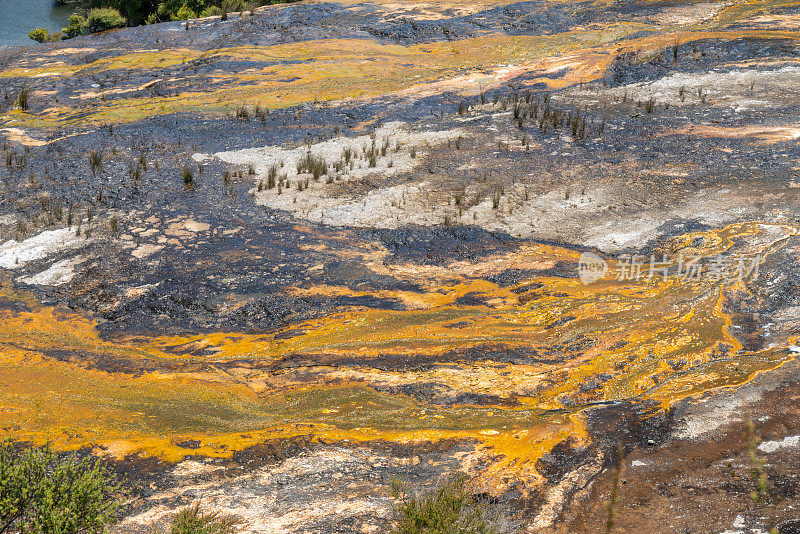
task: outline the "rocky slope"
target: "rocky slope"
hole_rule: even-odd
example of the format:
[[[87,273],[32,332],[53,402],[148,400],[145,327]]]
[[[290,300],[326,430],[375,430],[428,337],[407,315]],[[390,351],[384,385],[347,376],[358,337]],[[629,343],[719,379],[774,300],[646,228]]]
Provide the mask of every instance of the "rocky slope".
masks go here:
[[[425,489],[460,471],[469,475],[475,491],[493,495],[527,532],[602,532],[619,461],[616,532],[757,532],[776,525],[785,534],[797,528],[798,446],[794,400],[800,295],[797,290],[800,26],[798,2],[402,2],[305,2],[263,8],[248,16],[158,24],[0,52],[0,270],[0,423],[11,436],[110,457],[138,486],[120,532],[144,532],[180,506],[198,499],[216,509],[239,513],[251,532],[378,532],[391,521],[391,481],[397,477]],[[768,497],[754,503],[748,440],[754,434],[765,440],[754,454],[766,461]]]

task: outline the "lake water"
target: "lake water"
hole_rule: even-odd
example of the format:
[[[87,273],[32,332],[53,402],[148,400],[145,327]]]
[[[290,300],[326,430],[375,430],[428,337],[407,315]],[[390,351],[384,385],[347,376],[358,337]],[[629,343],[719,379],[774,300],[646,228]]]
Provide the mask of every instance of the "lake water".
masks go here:
[[[44,27],[51,31],[58,31],[66,25],[66,20],[73,9],[68,6],[54,6],[53,0],[0,0],[0,47],[35,44],[27,36],[28,32],[35,27]]]

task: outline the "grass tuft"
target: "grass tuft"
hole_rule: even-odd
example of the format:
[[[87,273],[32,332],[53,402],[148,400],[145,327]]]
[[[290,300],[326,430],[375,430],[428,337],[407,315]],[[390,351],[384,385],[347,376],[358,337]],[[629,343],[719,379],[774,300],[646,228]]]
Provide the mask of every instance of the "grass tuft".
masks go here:
[[[327,162],[323,157],[314,155],[309,152],[307,152],[300,160],[297,164],[297,174],[301,174],[305,172],[312,174],[315,181],[327,173]]]
[[[199,503],[180,510],[173,519],[167,530],[163,531],[154,530],[152,534],[236,534],[242,522],[237,516],[219,514],[218,512],[202,512]]]
[[[14,103],[14,107],[21,110],[26,111],[29,109],[29,101],[31,90],[28,86],[23,86],[20,90],[16,98]]]
[[[194,174],[190,168],[187,167],[182,170],[182,177],[184,185],[188,187],[194,185]]]
[[[463,476],[459,476],[431,492],[423,495],[410,494],[406,485],[397,481],[393,482],[393,491],[399,502],[395,507],[396,527],[392,530],[392,534],[503,534],[512,531],[512,526],[495,503],[490,502],[488,498],[473,495],[466,486],[467,479]]]

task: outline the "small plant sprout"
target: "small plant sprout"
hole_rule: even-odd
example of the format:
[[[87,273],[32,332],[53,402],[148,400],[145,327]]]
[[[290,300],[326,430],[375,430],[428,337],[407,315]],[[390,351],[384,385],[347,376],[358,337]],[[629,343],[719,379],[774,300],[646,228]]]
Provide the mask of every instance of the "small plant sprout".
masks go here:
[[[185,167],[182,171],[182,179],[185,186],[189,187],[194,184],[194,173],[189,167]]]
[[[103,156],[102,152],[96,151],[90,151],[88,158],[90,166],[91,171],[94,177],[96,174],[98,169],[100,169],[102,165]]]
[[[23,111],[27,111],[30,105],[29,101],[31,92],[30,86],[24,85],[20,90],[15,100],[14,105],[15,108]]]

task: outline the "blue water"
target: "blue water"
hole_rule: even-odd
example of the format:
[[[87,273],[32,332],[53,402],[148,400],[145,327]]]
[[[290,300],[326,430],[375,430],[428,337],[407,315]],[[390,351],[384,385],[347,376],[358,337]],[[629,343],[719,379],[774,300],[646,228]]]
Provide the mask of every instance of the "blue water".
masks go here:
[[[0,0],[0,47],[11,46],[23,46],[35,43],[27,37],[28,32],[35,27],[44,27],[51,31],[58,31],[66,25],[66,21],[73,8],[66,6],[54,6],[53,0]]]

